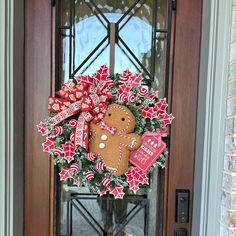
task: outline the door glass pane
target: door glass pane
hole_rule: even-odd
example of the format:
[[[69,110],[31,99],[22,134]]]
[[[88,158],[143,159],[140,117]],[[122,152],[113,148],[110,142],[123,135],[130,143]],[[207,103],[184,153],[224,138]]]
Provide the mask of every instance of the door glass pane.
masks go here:
[[[58,48],[56,49],[58,54],[58,76],[57,81],[64,82],[75,75],[83,73],[92,75],[101,65],[106,64],[109,66],[114,66],[114,73],[121,73],[123,70],[128,69],[134,72],[142,72],[145,77],[153,82],[153,87],[159,91],[161,97],[164,92],[164,88],[166,64],[167,20],[167,0],[139,0],[141,1],[127,0],[114,1],[108,0],[57,0],[58,20],[57,18],[58,34],[56,37],[58,40]],[[72,232],[72,235],[139,235],[137,236],[155,235],[161,228],[161,224],[157,225],[157,221],[162,217],[159,206],[163,197],[163,184],[159,181],[162,175],[157,167],[150,177],[150,187],[139,190],[136,195],[127,193],[127,198],[124,200],[114,200],[108,197],[110,196],[100,197],[90,194],[88,189],[84,187],[79,188],[69,183],[64,183],[60,184],[59,189],[60,194],[57,197],[60,202],[60,213],[57,218],[57,224],[61,235],[69,235],[68,232]],[[111,65],[110,54],[111,49],[109,38],[110,34],[109,27],[110,23],[117,23],[116,39],[117,38],[113,53],[115,61],[114,65]],[[160,33],[158,30],[164,30]]]

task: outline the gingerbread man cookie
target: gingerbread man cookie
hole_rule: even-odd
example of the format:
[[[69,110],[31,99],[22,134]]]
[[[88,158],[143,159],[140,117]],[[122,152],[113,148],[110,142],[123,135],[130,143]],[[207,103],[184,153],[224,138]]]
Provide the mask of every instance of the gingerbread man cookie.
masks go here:
[[[128,164],[130,151],[135,150],[141,145],[141,138],[138,134],[132,133],[135,129],[135,118],[130,110],[126,107],[122,105],[114,104],[109,105],[105,116],[101,122],[96,124],[91,124],[90,128],[91,134],[91,138],[89,144],[89,151],[97,154],[99,158],[103,161],[107,169],[115,176],[119,176],[125,173],[128,169]]]

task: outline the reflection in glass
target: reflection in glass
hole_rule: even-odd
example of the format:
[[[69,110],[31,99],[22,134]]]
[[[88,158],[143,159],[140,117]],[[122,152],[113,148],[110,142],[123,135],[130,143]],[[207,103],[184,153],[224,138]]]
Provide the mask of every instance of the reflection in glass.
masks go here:
[[[74,59],[74,65],[71,66],[76,69],[86,58],[93,49],[106,37],[107,31],[97,18],[98,17],[92,16],[80,21],[74,25],[75,31],[75,36],[73,40],[75,40]],[[128,46],[144,66],[148,69],[150,69],[151,45],[152,26],[137,17],[132,17],[127,25],[121,29],[120,33],[120,37],[126,42]],[[121,73],[123,70],[129,68],[132,72],[137,70],[132,59],[131,61],[127,56],[123,57],[124,54],[121,50],[117,49],[115,53],[116,60],[115,61],[115,73]],[[89,65],[89,62],[84,65],[76,74],[85,73],[90,74],[94,74],[97,69],[103,64],[109,64],[109,48],[106,48],[102,56],[100,56],[94,60],[93,65],[84,70],[85,67]],[[66,37],[62,40],[63,48],[63,58],[66,58],[68,60],[63,61],[63,76],[64,80],[69,80],[69,56],[70,38]],[[110,14],[112,13],[104,14],[108,20],[112,22],[118,20],[123,15],[118,13]],[[97,53],[104,47],[100,47]],[[127,50],[123,49],[127,52],[128,54]],[[125,19],[129,17],[127,16]]]

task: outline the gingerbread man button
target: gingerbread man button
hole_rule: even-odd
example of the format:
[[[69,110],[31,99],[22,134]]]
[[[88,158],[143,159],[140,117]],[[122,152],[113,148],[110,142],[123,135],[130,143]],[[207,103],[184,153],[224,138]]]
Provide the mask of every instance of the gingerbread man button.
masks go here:
[[[132,133],[135,129],[135,118],[131,111],[125,106],[116,104],[109,105],[106,113],[103,119],[100,123],[94,124],[92,123],[90,127],[91,133],[91,138],[89,144],[89,151],[97,154],[99,158],[103,161],[106,167],[113,175],[118,176],[123,175],[128,169],[129,155],[131,151],[139,148],[141,144],[141,138],[138,134]]]

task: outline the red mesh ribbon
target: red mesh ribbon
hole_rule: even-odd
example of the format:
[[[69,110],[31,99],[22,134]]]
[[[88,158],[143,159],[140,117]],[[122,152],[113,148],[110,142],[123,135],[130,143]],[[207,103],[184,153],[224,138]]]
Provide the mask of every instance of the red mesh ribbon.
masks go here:
[[[96,123],[100,121],[103,117],[106,111],[111,94],[109,92],[109,88],[114,85],[112,80],[107,78],[108,76],[108,69],[106,66],[102,66],[96,74],[94,78],[87,76],[80,76],[76,78],[77,85],[72,82],[68,82],[63,84],[61,90],[57,94],[61,98],[49,97],[48,111],[53,112],[59,113],[50,119],[50,120],[54,126],[67,119],[73,115],[78,114],[78,120],[75,133],[75,147],[80,146],[88,149],[89,124],[92,120]],[[99,73],[100,70],[103,73]]]

